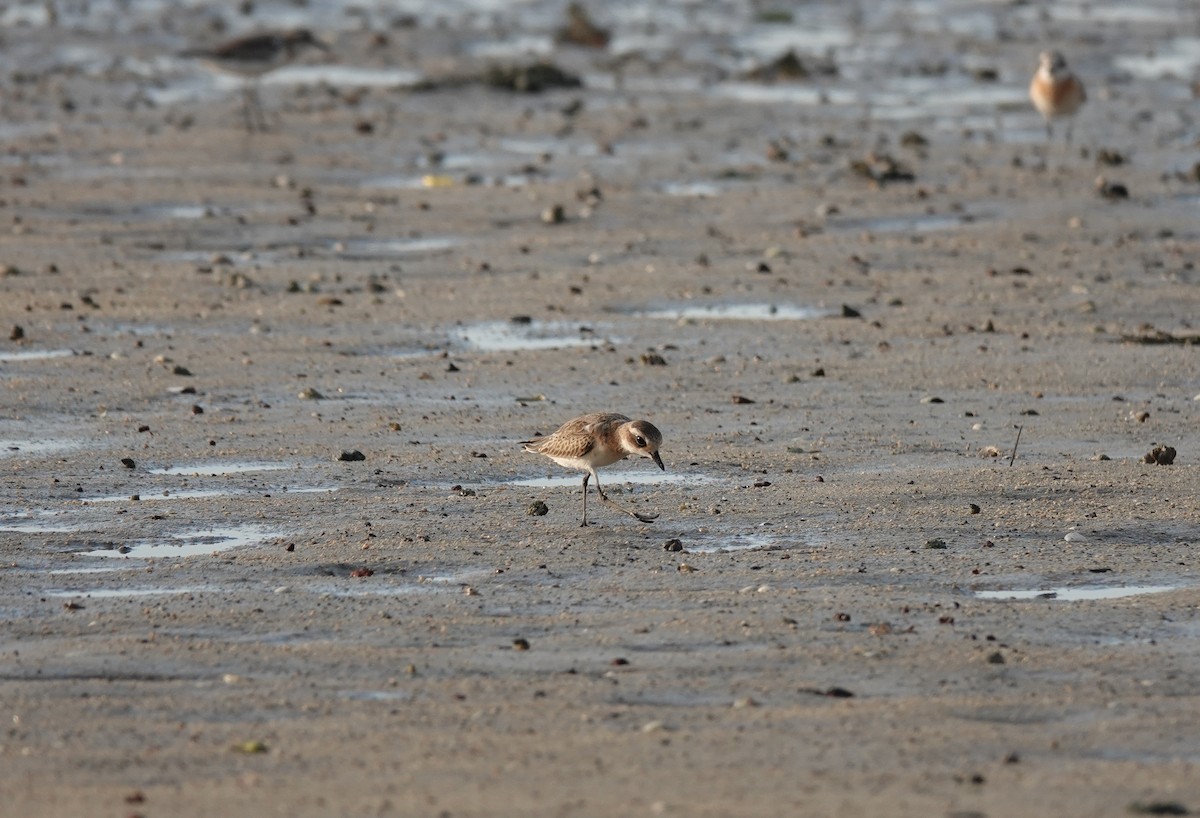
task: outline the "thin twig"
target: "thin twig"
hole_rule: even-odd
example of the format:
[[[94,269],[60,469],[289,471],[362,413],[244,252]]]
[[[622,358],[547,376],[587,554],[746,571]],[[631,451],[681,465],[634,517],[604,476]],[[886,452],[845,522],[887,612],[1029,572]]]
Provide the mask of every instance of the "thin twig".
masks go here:
[[[1009,462],[1009,466],[1011,467],[1015,460],[1022,430],[1023,430],[1023,425],[1018,425],[1015,427],[1017,430],[1017,435]]]

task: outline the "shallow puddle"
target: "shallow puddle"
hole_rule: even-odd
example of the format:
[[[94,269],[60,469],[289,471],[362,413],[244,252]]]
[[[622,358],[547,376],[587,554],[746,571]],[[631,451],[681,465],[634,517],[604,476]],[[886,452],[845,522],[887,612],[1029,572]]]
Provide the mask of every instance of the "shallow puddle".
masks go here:
[[[458,242],[454,238],[441,237],[439,238],[347,240],[337,242],[330,248],[342,258],[364,260],[414,256],[446,252],[452,249]]]
[[[128,568],[120,566],[109,566],[105,567],[69,568],[49,570],[46,573],[50,575],[83,575],[111,573],[129,570]]]
[[[709,182],[675,182],[662,184],[659,189],[663,193],[670,196],[690,198],[712,198],[721,195],[721,189],[717,184]]]
[[[820,10],[807,11],[803,25],[782,23],[755,25],[736,39],[735,44],[740,50],[753,53],[771,60],[791,50],[813,53],[818,53],[855,44],[858,35],[849,28],[842,26],[830,19],[820,20]]]
[[[825,227],[830,230],[875,233],[917,233],[949,230],[975,223],[976,219],[972,216],[923,214],[911,216],[900,216],[858,219],[832,219]]]
[[[0,443],[0,457],[17,455],[21,454],[28,455],[40,455],[60,452],[80,447],[82,443],[81,441],[60,439],[56,440],[36,440],[2,439]]]
[[[1131,586],[1109,586],[1059,587],[1029,590],[1007,590],[977,591],[973,593],[979,599],[1014,600],[1047,599],[1067,601],[1104,600],[1161,593],[1176,590],[1181,586],[1171,585],[1135,585]]]
[[[320,84],[338,87],[365,87],[388,88],[410,87],[421,81],[421,74],[416,71],[392,68],[374,68],[361,66],[324,64],[285,66],[262,77],[262,85],[304,84],[313,85]]]
[[[858,93],[849,90],[824,88],[811,85],[788,84],[766,85],[748,82],[724,82],[714,86],[712,92],[715,96],[748,103],[775,105],[800,105],[805,106],[828,105],[846,107],[861,106],[865,103]]]
[[[204,589],[198,588],[145,588],[143,589],[98,589],[72,590],[58,589],[45,591],[44,595],[48,597],[63,598],[113,598],[187,594],[199,592]]]
[[[57,349],[43,350],[29,349],[31,350],[0,351],[0,362],[16,362],[71,357],[76,354],[72,349]]]
[[[676,320],[735,320],[758,321],[807,320],[834,315],[834,311],[822,308],[789,304],[748,303],[750,304],[739,304],[683,305],[659,308],[640,312],[636,314],[649,318],[664,318]]]
[[[1114,59],[1115,65],[1140,79],[1154,79],[1165,76],[1186,77],[1193,75],[1200,66],[1200,38],[1176,38],[1156,46],[1151,54],[1119,56]]]
[[[398,690],[348,690],[339,692],[340,697],[351,701],[374,702],[386,702],[407,701],[414,698],[412,691]]]
[[[0,532],[4,532],[24,534],[53,534],[78,533],[82,528],[71,526],[64,526],[47,523],[40,523],[29,521],[23,521],[19,522],[11,518],[0,520]]]
[[[771,534],[751,533],[745,534],[716,535],[712,534],[701,535],[695,540],[688,538],[682,538],[684,551],[688,553],[699,554],[707,554],[766,549],[780,544],[780,537]]]
[[[256,462],[228,462],[226,463],[213,463],[150,469],[146,471],[151,474],[177,476],[218,476],[265,471],[274,471],[285,470],[295,468],[292,464]]]
[[[280,532],[253,525],[244,525],[225,528],[215,528],[182,535],[174,535],[160,541],[143,541],[111,548],[105,548],[84,552],[85,556],[128,558],[135,559],[205,555],[257,543],[280,536]]]
[[[83,503],[145,502],[150,501],[173,500],[208,499],[229,496],[235,492],[219,490],[154,490],[149,492],[99,496],[85,499]]]
[[[165,219],[170,220],[198,220],[214,215],[214,210],[206,205],[183,204],[172,204],[166,205],[147,206],[138,211],[151,220]]]
[[[534,320],[526,322],[504,321],[492,321],[468,326],[458,331],[458,340],[477,350],[484,351],[510,351],[555,349],[567,347],[590,347],[617,340],[599,336],[590,328],[567,322],[543,321]]]
[[[624,484],[653,485],[664,484],[695,484],[716,482],[716,478],[705,475],[659,471],[651,465],[646,471],[605,471],[601,473],[601,485],[605,487],[618,487]],[[509,481],[509,485],[546,488],[567,486],[576,487],[581,486],[583,473],[579,472],[571,475],[537,478],[523,478]],[[593,491],[592,482],[589,480],[589,491]]]
[[[529,34],[516,34],[500,40],[489,40],[473,43],[467,46],[467,51],[474,57],[491,60],[511,60],[516,58],[547,57],[553,53],[555,46],[553,38],[545,35]]]

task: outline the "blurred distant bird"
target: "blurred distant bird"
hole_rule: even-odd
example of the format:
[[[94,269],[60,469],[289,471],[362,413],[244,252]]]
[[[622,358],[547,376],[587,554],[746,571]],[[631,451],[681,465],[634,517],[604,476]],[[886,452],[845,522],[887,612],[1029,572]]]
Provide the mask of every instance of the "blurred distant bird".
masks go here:
[[[277,32],[266,32],[239,37],[211,48],[197,48],[182,52],[181,56],[201,59],[213,68],[243,77],[243,114],[247,131],[266,130],[266,123],[257,91],[257,81],[259,77],[290,62],[304,49],[310,46],[327,52],[330,48],[305,28]]]
[[[1045,119],[1048,139],[1053,138],[1052,120],[1056,118],[1067,118],[1066,142],[1070,145],[1072,134],[1072,119],[1086,100],[1086,94],[1082,83],[1068,67],[1063,56],[1054,50],[1040,54],[1039,66],[1032,80],[1029,91],[1032,103]]]
[[[579,3],[574,2],[569,4],[566,11],[567,17],[566,25],[558,31],[557,38],[559,42],[586,47],[603,49],[609,45],[611,35],[609,31],[598,26],[593,20],[585,8]]]

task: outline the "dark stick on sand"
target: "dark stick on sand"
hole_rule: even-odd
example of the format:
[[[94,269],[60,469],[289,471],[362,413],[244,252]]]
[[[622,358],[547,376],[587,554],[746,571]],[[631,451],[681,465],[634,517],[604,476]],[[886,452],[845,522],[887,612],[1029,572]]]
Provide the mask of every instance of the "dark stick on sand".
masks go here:
[[[1009,462],[1010,468],[1013,464],[1016,456],[1023,425],[1018,425],[1015,427],[1017,430],[1017,435]]]

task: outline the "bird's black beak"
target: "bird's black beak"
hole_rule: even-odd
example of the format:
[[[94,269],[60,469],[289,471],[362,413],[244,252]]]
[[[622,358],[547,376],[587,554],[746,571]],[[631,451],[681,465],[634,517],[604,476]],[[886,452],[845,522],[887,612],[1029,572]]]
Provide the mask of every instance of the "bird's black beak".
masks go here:
[[[658,452],[656,451],[651,454],[653,461],[659,466],[661,470],[665,471],[665,466]]]

